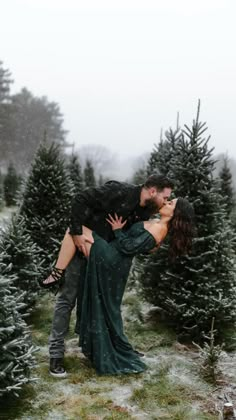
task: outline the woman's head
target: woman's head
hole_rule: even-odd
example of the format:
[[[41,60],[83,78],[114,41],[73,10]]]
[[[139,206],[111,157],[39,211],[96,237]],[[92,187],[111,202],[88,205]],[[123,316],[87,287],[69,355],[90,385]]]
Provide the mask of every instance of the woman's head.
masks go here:
[[[177,202],[178,198],[165,202],[159,211],[159,214],[162,216],[160,217],[167,219],[165,220],[169,220],[173,217],[175,209]]]
[[[177,198],[174,202],[172,206],[174,207],[172,214],[168,223],[168,228],[170,236],[170,246],[169,251],[171,259],[174,259],[178,256],[184,255],[190,251],[192,243],[192,239],[194,234],[194,210],[192,206],[187,199],[181,198]]]

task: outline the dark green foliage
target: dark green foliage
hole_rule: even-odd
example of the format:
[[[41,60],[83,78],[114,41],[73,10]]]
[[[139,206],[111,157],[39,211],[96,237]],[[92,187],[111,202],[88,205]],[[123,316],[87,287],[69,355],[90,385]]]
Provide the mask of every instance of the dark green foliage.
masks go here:
[[[235,272],[233,244],[235,239],[227,217],[222,198],[212,175],[214,164],[212,157],[212,150],[208,150],[208,140],[202,136],[206,129],[205,123],[199,122],[199,108],[197,118],[193,123],[192,127],[185,126],[183,133],[173,151],[170,168],[167,174],[173,178],[176,184],[175,192],[176,196],[187,196],[194,207],[196,216],[197,236],[194,242],[192,253],[188,256],[177,259],[175,263],[171,263],[168,258],[167,241],[156,254],[152,255],[144,265],[141,282],[144,294],[150,302],[162,308],[167,318],[175,327],[180,334],[197,339],[201,339],[203,331],[209,331],[212,317],[215,317],[215,326],[219,334],[223,334],[225,325],[236,320]]]
[[[234,201],[234,194],[232,182],[232,175],[229,166],[228,160],[225,156],[224,160],[223,165],[220,171],[219,176],[220,186],[220,190],[221,194],[225,200],[225,204],[228,216],[230,216],[235,204]]]
[[[5,177],[3,182],[4,190],[4,197],[6,205],[7,206],[12,206],[16,204],[17,193],[20,186],[20,179],[12,163],[10,163],[8,167],[6,176]]]
[[[84,170],[84,182],[86,187],[92,187],[96,186],[96,181],[94,173],[94,169],[90,160],[86,160],[86,164]]]
[[[16,288],[12,286],[12,277],[7,275],[7,267],[1,262],[2,255],[0,255],[0,398],[9,393],[17,394],[24,384],[30,381],[29,377],[30,372],[34,365],[34,359],[33,355],[34,349],[31,342],[28,329],[20,313],[24,307],[22,300],[22,296]]]
[[[78,156],[76,154],[72,154],[69,158],[68,169],[71,181],[72,181],[74,192],[75,194],[79,192],[80,190],[84,188],[84,184],[83,180],[82,171]]]
[[[55,258],[59,248],[59,244],[63,237],[69,222],[71,205],[72,187],[64,161],[56,145],[48,146],[41,143],[32,166],[30,174],[23,195],[23,201],[20,212],[24,216],[27,230],[30,234],[33,241],[41,250],[41,256],[44,261],[45,268],[49,266]]]
[[[36,301],[39,288],[37,280],[41,276],[39,256],[39,251],[29,235],[26,231],[26,227],[23,218],[19,216],[15,216],[11,221],[1,236],[0,245],[1,260],[8,268],[8,274],[14,277],[13,285],[17,287],[18,293],[24,292],[23,300],[28,309],[32,307]]]

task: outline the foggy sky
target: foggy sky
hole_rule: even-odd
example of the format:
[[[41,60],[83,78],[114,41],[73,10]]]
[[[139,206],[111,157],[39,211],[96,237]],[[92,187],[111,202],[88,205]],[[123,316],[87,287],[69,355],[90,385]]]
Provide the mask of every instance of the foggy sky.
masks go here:
[[[152,150],[154,143],[158,142],[161,131],[176,125],[176,113],[180,110],[180,124],[190,124],[196,113],[198,97],[202,100],[201,120],[206,121],[212,136],[211,145],[215,147],[217,153],[224,152],[236,158],[236,139],[234,118],[236,109],[236,40],[235,17],[236,8],[234,0],[164,0],[118,0],[83,0],[9,0],[1,3],[0,56],[5,68],[9,68],[14,80],[13,93],[25,86],[36,96],[46,95],[50,101],[57,101],[65,118],[65,128],[69,130],[68,140],[79,146],[87,144],[102,144],[124,157],[138,155]]]

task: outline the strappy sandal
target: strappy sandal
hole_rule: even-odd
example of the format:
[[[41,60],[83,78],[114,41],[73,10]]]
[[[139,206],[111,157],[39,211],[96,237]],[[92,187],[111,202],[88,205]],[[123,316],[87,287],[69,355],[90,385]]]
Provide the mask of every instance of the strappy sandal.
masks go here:
[[[42,280],[39,280],[39,285],[43,288],[47,289],[48,288],[54,289],[57,288],[57,290],[64,284],[65,278],[65,271],[64,269],[60,269],[54,266],[51,272],[47,278]],[[46,283],[44,282],[50,278],[50,277],[53,279]]]

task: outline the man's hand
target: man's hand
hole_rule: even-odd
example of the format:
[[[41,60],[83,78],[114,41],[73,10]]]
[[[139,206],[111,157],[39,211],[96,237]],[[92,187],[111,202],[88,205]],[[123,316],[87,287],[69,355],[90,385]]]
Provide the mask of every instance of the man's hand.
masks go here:
[[[86,245],[86,243],[93,244],[94,241],[90,239],[84,234],[80,235],[74,235],[72,236],[74,243],[79,250],[79,251],[83,253],[85,257],[88,257],[88,253]]]

